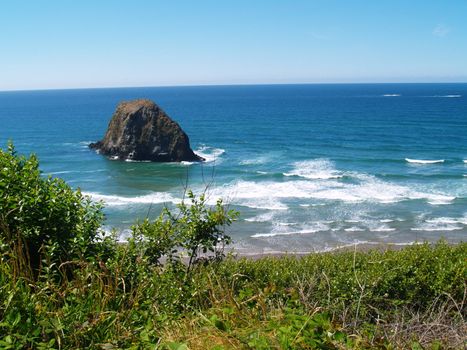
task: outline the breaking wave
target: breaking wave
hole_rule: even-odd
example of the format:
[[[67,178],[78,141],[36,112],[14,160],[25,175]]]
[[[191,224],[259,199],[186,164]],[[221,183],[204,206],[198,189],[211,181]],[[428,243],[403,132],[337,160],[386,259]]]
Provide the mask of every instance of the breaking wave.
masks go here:
[[[279,236],[301,235],[322,232],[332,231],[355,232],[362,232],[366,231],[371,232],[391,232],[397,229],[384,225],[379,225],[374,222],[362,219],[357,225],[346,226],[344,222],[338,220],[334,221],[320,221],[309,223],[305,225],[300,225],[297,227],[292,227],[298,225],[297,223],[289,223],[279,222],[274,224],[274,227],[271,232],[265,233],[257,233],[251,236],[254,238],[265,238]],[[292,229],[288,229],[291,225]]]
[[[282,174],[285,176],[296,176],[305,178],[310,179],[334,179],[343,177],[343,174],[334,168],[334,164],[330,161],[326,159],[318,159],[314,160],[310,160],[297,162],[293,163],[294,170]]]
[[[149,194],[140,196],[130,197],[121,196],[113,195],[106,195],[98,193],[90,192],[83,192],[84,195],[90,196],[92,200],[97,201],[102,201],[108,206],[122,206],[132,204],[149,204],[168,203],[172,203],[176,204],[181,202],[181,200],[172,196],[171,194],[164,192],[156,192]]]
[[[220,148],[211,147],[209,146],[204,145],[193,151],[197,154],[205,159],[205,163],[215,162],[219,161],[220,156],[225,153],[225,150]]]
[[[425,160],[415,159],[405,158],[406,162],[410,163],[419,164],[429,164],[444,163],[445,161],[444,159],[432,160]]]
[[[425,200],[431,204],[448,204],[456,198],[455,196],[416,190],[406,186],[398,185],[382,181],[372,176],[360,174],[353,177],[359,181],[355,183],[347,183],[333,179],[317,181],[296,180],[280,182],[258,182],[241,180],[213,189],[210,193],[213,199],[222,198],[228,198],[230,203],[256,208],[281,209],[288,209],[283,200],[290,199],[311,199],[350,202],[363,202],[394,203],[407,200]]]
[[[251,236],[253,238],[265,238],[278,236],[301,235],[306,234],[310,234],[322,231],[327,231],[331,228],[325,223],[321,222],[316,222],[300,230],[296,230],[290,231],[283,229],[291,225],[286,225],[278,223],[273,231],[269,233],[258,233]]]
[[[463,96],[459,94],[451,94],[449,95],[436,95],[432,97],[443,98],[459,98]]]
[[[268,222],[273,220],[274,216],[274,211],[273,213],[272,211],[267,213],[258,215],[250,218],[246,218],[245,221],[250,222]]]
[[[125,162],[138,163],[149,163],[152,161],[148,160],[135,160],[128,158],[124,160]],[[114,158],[116,157],[111,157],[110,160],[118,160],[118,157]]]
[[[50,175],[57,175],[75,173],[88,173],[92,174],[93,173],[104,172],[107,170],[105,169],[98,169],[94,170],[70,170],[62,171],[48,172],[45,174]]]
[[[270,161],[271,157],[270,155],[264,155],[255,158],[247,159],[240,161],[239,165],[260,165],[268,163]]]
[[[425,221],[416,227],[411,229],[413,231],[447,231],[462,230],[467,224],[467,217],[459,218],[443,217],[433,219],[429,219]]]

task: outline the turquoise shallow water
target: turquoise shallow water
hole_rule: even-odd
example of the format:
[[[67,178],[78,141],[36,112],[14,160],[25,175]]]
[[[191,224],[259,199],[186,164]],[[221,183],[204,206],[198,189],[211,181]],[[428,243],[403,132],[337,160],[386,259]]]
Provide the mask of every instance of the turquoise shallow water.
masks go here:
[[[44,173],[63,178],[97,200],[106,201],[106,228],[116,227],[123,237],[137,217],[156,216],[164,205],[172,206],[181,200],[186,184],[197,193],[206,189],[211,203],[220,197],[241,213],[241,220],[228,230],[234,238],[236,249],[244,253],[323,250],[348,244],[392,242],[401,244],[444,237],[451,241],[467,240],[467,84],[357,84],[353,85],[295,85],[186,87],[0,92],[0,141],[3,147],[10,138],[21,153],[37,152]],[[203,164],[159,164],[111,161],[89,150],[87,144],[102,138],[117,102],[141,97],[152,98],[189,134],[193,150],[209,160]]]

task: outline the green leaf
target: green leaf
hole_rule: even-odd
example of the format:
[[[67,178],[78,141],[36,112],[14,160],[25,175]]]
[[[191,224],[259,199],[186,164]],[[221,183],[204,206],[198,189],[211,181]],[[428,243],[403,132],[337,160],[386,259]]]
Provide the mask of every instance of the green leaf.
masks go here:
[[[186,344],[182,343],[174,342],[169,342],[171,343],[166,343],[165,345],[168,350],[188,350],[188,346]]]

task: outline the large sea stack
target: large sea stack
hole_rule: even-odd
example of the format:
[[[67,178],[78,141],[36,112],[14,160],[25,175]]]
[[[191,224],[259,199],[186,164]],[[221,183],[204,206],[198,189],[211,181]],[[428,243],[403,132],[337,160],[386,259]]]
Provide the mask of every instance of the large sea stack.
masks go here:
[[[103,140],[89,145],[89,147],[112,159],[161,162],[200,161],[205,160],[193,152],[190,146],[188,137],[178,124],[174,121],[158,106],[150,100],[144,99],[139,99],[134,101],[120,102],[109,124],[108,129]]]

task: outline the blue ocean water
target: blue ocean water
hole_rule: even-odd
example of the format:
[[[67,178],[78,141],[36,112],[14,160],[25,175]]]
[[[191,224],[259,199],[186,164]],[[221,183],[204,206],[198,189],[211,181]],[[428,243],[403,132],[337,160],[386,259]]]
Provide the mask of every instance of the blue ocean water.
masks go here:
[[[324,250],[355,243],[389,243],[405,244],[422,240],[434,241],[442,237],[454,242],[467,239],[467,84],[349,84],[345,85],[272,85],[99,89],[9,92],[0,92],[0,143],[3,148],[11,138],[20,153],[37,153],[44,173],[63,178],[71,185],[106,203],[106,228],[118,228],[123,238],[137,218],[156,217],[164,206],[173,206],[181,200],[186,186],[198,193],[206,191],[211,204],[219,197],[241,213],[240,220],[228,230],[234,240],[237,251],[247,253],[281,251],[298,252]],[[89,150],[88,143],[102,139],[113,111],[120,101],[135,98],[150,98],[160,105],[189,134],[192,148],[208,160],[202,164],[163,164],[111,161]]]

